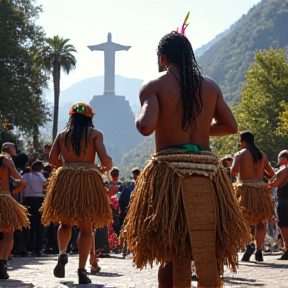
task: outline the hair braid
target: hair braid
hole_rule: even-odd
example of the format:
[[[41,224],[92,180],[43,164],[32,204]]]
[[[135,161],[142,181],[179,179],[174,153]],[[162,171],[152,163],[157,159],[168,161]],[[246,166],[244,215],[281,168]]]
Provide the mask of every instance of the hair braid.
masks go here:
[[[81,141],[84,134],[85,144],[85,148],[87,148],[88,140],[88,128],[90,127],[94,128],[94,126],[92,122],[92,118],[79,114],[73,114],[70,118],[66,125],[65,130],[66,131],[65,136],[65,147],[67,147],[67,142],[70,135],[71,135],[71,141],[72,147],[76,155],[79,157],[81,152],[80,149]],[[85,155],[85,151],[84,149],[84,153]]]
[[[165,55],[169,63],[174,63],[180,67],[181,87],[181,94],[183,110],[182,128],[184,131],[188,130],[192,123],[196,125],[195,119],[201,113],[203,104],[202,101],[202,94],[201,83],[202,79],[200,70],[197,63],[191,44],[187,38],[183,35],[173,30],[172,32],[164,36],[160,41],[158,46],[158,50]]]

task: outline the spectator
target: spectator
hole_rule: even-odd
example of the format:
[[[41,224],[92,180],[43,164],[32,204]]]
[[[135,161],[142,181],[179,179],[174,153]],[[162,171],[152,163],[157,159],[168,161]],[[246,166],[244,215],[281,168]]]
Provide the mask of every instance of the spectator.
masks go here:
[[[25,203],[29,208],[28,209],[30,215],[29,217],[31,225],[30,224],[30,229],[29,250],[33,252],[34,251],[38,257],[43,255],[43,251],[42,253],[43,247],[43,236],[44,228],[41,222],[41,214],[39,210],[42,205],[44,198],[43,187],[46,180],[42,173],[44,167],[42,161],[36,160],[32,165],[32,172],[23,175],[23,177],[27,184],[24,191]]]

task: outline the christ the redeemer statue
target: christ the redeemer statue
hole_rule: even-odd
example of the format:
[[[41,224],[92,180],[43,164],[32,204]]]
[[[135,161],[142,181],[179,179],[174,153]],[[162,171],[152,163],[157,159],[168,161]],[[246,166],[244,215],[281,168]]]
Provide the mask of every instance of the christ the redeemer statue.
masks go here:
[[[112,42],[112,34],[108,33],[107,41],[106,43],[98,44],[99,45],[88,46],[88,48],[92,51],[104,51],[104,61],[105,65],[104,74],[104,95],[115,95],[115,52],[123,50],[127,51],[132,47],[130,46],[126,46],[122,45]]]

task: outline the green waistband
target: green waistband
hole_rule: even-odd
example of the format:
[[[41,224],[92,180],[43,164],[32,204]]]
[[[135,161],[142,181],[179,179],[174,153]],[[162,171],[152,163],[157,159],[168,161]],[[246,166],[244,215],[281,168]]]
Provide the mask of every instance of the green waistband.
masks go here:
[[[211,149],[209,148],[204,147],[200,145],[194,144],[182,144],[180,145],[172,146],[165,149],[161,150],[161,152],[166,151],[171,151],[178,150],[190,152],[197,153],[201,153],[203,151],[211,151]]]

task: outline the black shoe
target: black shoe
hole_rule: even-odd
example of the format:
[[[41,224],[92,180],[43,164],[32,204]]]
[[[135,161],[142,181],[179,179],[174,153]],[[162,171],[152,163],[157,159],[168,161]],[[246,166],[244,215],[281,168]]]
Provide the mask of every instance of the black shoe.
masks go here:
[[[81,268],[79,268],[78,271],[79,284],[87,284],[91,283],[91,279],[88,277],[86,273],[87,273],[85,269]]]
[[[4,260],[0,260],[0,279],[9,279],[9,276],[7,272],[7,264],[5,264],[6,261]]]
[[[242,257],[241,261],[245,262],[249,262],[250,260],[251,255],[254,253],[255,249],[255,247],[251,244],[247,244],[246,246],[246,250]]]
[[[263,255],[262,250],[257,250],[255,254],[255,259],[256,261],[263,262],[264,260],[263,259]]]
[[[54,269],[54,276],[58,278],[64,278],[65,276],[65,266],[68,262],[68,256],[65,252],[65,254],[60,254],[58,257],[58,262],[55,268]]]
[[[287,250],[283,253],[285,254],[282,254],[280,258],[276,259],[279,260],[288,260],[288,250]]]

